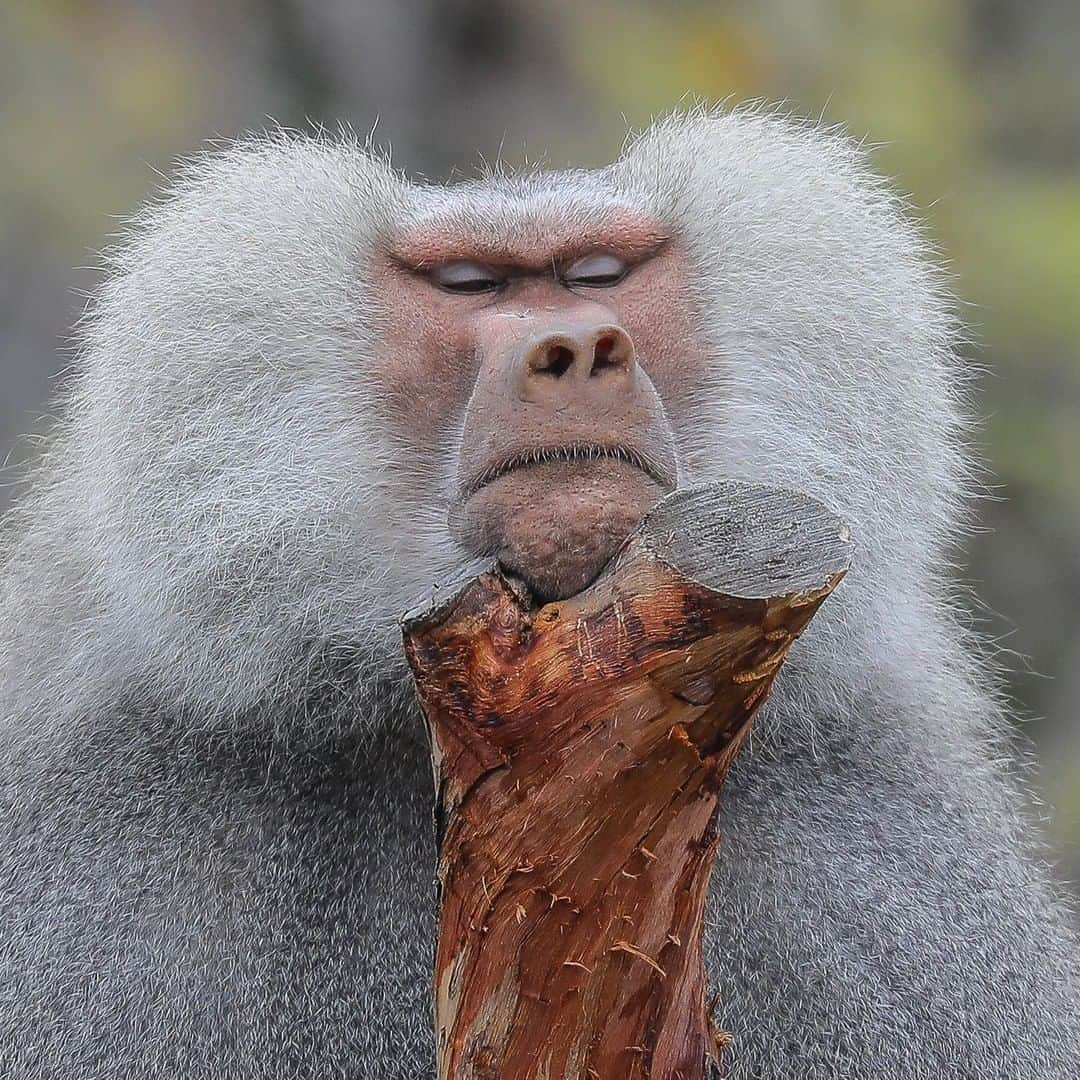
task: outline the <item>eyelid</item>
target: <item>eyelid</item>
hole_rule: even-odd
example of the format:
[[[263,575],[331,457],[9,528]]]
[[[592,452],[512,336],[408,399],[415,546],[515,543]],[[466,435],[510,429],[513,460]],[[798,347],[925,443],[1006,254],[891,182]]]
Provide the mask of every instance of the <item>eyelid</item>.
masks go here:
[[[609,279],[596,284],[613,284],[625,277],[631,267],[628,261],[610,252],[594,252],[578,258],[564,268],[560,275],[564,280],[588,283],[589,279]]]
[[[433,284],[450,291],[475,292],[484,291],[485,284],[490,288],[497,288],[503,284],[505,277],[492,265],[469,259],[453,259],[430,266],[426,271],[426,275]],[[469,289],[470,284],[481,287]]]

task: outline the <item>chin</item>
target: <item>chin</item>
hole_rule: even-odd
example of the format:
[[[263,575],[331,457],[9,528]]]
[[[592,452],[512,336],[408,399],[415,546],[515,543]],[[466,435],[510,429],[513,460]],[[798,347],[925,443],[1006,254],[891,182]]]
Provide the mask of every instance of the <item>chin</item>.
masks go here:
[[[668,490],[656,480],[630,463],[608,462],[545,462],[511,470],[474,493],[450,515],[451,534],[473,555],[494,556],[506,570],[525,581],[539,603],[560,600],[580,592],[596,578],[641,519]]]

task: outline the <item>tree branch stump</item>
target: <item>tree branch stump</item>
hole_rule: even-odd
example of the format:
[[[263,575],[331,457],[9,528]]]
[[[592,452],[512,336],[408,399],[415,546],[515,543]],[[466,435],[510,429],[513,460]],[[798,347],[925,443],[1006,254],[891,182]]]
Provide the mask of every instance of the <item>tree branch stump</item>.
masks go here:
[[[824,507],[804,496],[736,482],[671,495],[648,515],[594,584],[568,600],[536,607],[522,585],[493,568],[405,624],[405,644],[431,737],[438,801],[440,914],[435,973],[438,1076],[447,1080],[609,1080],[643,1077],[694,1080],[716,1075],[723,1042],[706,1008],[701,936],[708,881],[719,843],[716,824],[722,780],[792,643],[846,571],[852,553],[846,527]]]

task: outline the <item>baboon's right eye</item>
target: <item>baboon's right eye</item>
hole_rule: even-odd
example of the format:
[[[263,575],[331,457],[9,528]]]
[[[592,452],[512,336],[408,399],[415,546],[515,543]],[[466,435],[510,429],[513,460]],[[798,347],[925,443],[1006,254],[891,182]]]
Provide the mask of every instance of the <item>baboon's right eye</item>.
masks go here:
[[[455,260],[436,265],[427,272],[431,281],[439,287],[450,292],[471,294],[497,291],[504,283],[506,278],[491,266],[469,260]]]

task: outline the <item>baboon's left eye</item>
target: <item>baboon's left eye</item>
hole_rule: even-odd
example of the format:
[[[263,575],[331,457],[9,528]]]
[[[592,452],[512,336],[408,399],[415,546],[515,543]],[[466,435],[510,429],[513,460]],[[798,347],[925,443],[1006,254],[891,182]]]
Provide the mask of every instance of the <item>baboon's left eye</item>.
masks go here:
[[[624,278],[628,270],[627,264],[621,259],[609,253],[595,253],[580,258],[564,269],[560,275],[562,281],[567,284],[600,287],[615,285]]]

